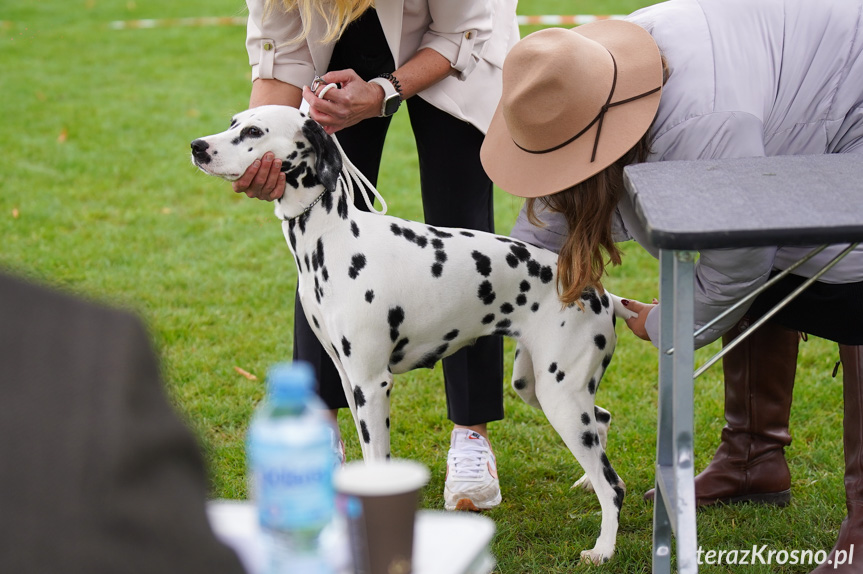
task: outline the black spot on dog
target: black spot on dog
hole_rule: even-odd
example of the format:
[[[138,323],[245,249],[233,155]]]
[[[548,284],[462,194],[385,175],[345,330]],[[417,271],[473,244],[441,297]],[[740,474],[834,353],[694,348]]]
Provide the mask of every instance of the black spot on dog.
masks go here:
[[[371,440],[369,432],[365,421],[361,419],[360,424],[361,428],[361,432],[364,443],[369,444]]]
[[[591,378],[589,382],[588,383],[588,390],[591,395],[595,395],[597,383],[595,378]]]
[[[514,311],[514,307],[509,303],[505,303],[501,305],[500,310],[503,314],[509,314],[513,312]]]
[[[532,312],[537,312],[540,306],[539,303],[536,302],[532,304],[531,309]]]
[[[541,265],[535,260],[530,260],[527,264],[528,274],[532,277],[539,277],[541,270]]]
[[[587,290],[582,293],[581,298],[583,300],[589,302],[592,311],[596,314],[600,314],[602,309],[602,305],[600,301],[593,290]]]
[[[404,358],[404,351],[405,347],[409,344],[409,338],[402,338],[396,345],[391,355],[390,360],[390,364],[394,365],[400,363]]]
[[[316,270],[324,265],[324,247],[323,242],[321,238],[319,238],[316,244],[316,248],[313,257],[313,268]]]
[[[454,236],[451,233],[440,230],[434,227],[429,226],[428,228],[429,232],[439,238],[450,238]]]
[[[601,334],[599,334],[594,337],[594,342],[597,347],[599,350],[603,350],[605,347],[607,342],[605,336]]]
[[[557,375],[556,376],[556,380],[558,383],[562,382],[565,377],[565,373],[562,371],[558,371]]]
[[[321,202],[325,209],[328,214],[332,212],[333,204],[333,193],[330,191],[328,191],[322,195]]]
[[[359,273],[366,265],[366,257],[362,254],[355,254],[351,260],[351,266],[348,271],[348,274],[351,279],[356,279]]]
[[[527,262],[530,258],[530,253],[528,249],[521,245],[512,245],[510,248],[511,253],[521,262]]]
[[[513,385],[516,390],[524,390],[527,386],[527,382],[525,378],[519,378],[513,382]]]
[[[623,500],[625,496],[625,490],[619,486],[614,486],[615,496],[614,503],[618,510],[618,521],[619,519],[619,513],[622,507]]]
[[[447,256],[446,252],[440,249],[439,249],[435,251],[435,258],[438,263],[445,263],[447,260]]]
[[[431,240],[431,244],[434,249],[439,250],[443,249],[444,248],[444,244],[442,240],[437,238],[435,238]]]
[[[602,367],[603,369],[607,369],[611,361],[612,357],[611,355],[606,355],[603,360],[602,363]]]
[[[512,322],[508,319],[504,319],[500,321],[494,326],[499,330],[505,330],[509,328],[512,324]]]
[[[316,328],[320,329],[320,325],[317,318],[314,316],[311,318],[313,319],[313,323]]]
[[[306,170],[301,182],[304,187],[309,188],[313,187],[319,182],[316,175],[311,168],[307,166]]]
[[[478,251],[473,251],[472,256],[475,262],[477,272],[484,276],[484,277],[488,277],[491,273],[491,259],[487,256]]]
[[[426,354],[413,368],[427,368],[431,369],[444,355],[448,348],[448,344],[444,344],[439,347],[433,352]]]
[[[551,266],[543,266],[540,272],[540,279],[545,285],[552,281],[554,275]]]
[[[401,227],[394,223],[392,223],[390,227],[390,229],[393,234],[397,236],[401,236],[402,235],[402,231]]]
[[[607,457],[606,453],[603,452],[601,456],[601,461],[603,465],[603,473],[605,478],[609,485],[613,486],[619,484],[619,477],[611,465]]]
[[[581,416],[581,420],[582,424],[586,426],[590,424],[590,418],[588,413],[584,412]]]
[[[483,317],[482,322],[484,324],[488,324],[492,323],[495,319],[495,315],[493,314],[488,314]]]
[[[443,265],[440,263],[434,263],[431,268],[432,277],[437,278],[441,277],[443,269]]]
[[[352,221],[351,222],[351,231],[354,237],[358,239],[360,232],[359,228],[356,223],[356,222]]]
[[[405,314],[403,308],[397,305],[396,307],[390,308],[388,312],[388,323],[390,327],[390,336],[392,341],[394,342],[398,339],[399,333],[398,329],[405,319]]]
[[[368,303],[372,303],[374,299],[375,295],[373,290],[367,290],[365,294],[365,299]]]
[[[309,258],[308,254],[307,253],[304,257],[304,260],[306,267],[307,272],[311,270]]]
[[[387,387],[389,383],[386,381],[383,382],[379,385],[383,388]]]
[[[599,444],[599,439],[598,435],[594,432],[590,431],[584,431],[581,436],[581,442],[585,448],[593,448],[594,446]]]
[[[293,251],[296,252],[296,236],[294,231],[295,227],[295,220],[290,220],[288,224],[289,232],[289,242]]]
[[[349,357],[351,353],[351,344],[343,335],[342,340],[342,347],[345,357]]]
[[[488,281],[485,281],[479,285],[478,292],[477,291],[478,298],[482,300],[484,304],[489,305],[493,303],[496,297],[492,284]]]
[[[454,329],[448,333],[444,336],[444,340],[449,341],[451,341],[455,339],[459,335],[459,331],[458,329]]]
[[[366,404],[366,400],[363,391],[358,385],[357,387],[355,387],[353,392],[355,403],[357,407],[361,407]]]
[[[510,267],[514,269],[518,267],[519,263],[519,262],[518,258],[514,255],[510,253],[510,254],[507,255],[505,259],[507,263]]]
[[[604,308],[608,308],[610,303],[609,298],[607,294],[603,294],[600,299],[601,303]]]
[[[337,213],[341,219],[345,220],[348,219],[348,203],[346,194],[343,191],[339,197],[337,205]]]
[[[611,419],[610,413],[602,411],[597,407],[594,407],[594,413],[595,417],[598,422],[605,424],[609,423]]]
[[[468,237],[472,237],[476,236],[472,233],[467,231],[462,231],[459,233],[463,236]]]
[[[329,275],[328,271],[326,267],[321,268],[321,276],[324,282],[328,282]]]
[[[306,171],[306,164],[300,164],[295,166],[289,163],[287,164],[283,164],[281,170],[285,175],[287,185],[297,190],[300,186],[299,178]]]
[[[549,374],[550,373],[554,373],[557,372],[558,368],[558,366],[556,362],[552,362],[554,363],[551,363],[548,369]]]
[[[506,237],[496,237],[497,240],[503,243],[514,243],[514,241],[513,240]]]
[[[516,304],[520,306],[522,306],[526,305],[527,301],[527,299],[526,295],[522,294],[521,294],[517,296],[516,300]]]
[[[390,427],[390,419],[391,418],[387,417],[385,423],[387,428],[389,429]],[[388,457],[389,459],[389,454]]]
[[[529,291],[531,287],[530,283],[526,280],[522,280],[519,286],[520,292],[525,293]]]

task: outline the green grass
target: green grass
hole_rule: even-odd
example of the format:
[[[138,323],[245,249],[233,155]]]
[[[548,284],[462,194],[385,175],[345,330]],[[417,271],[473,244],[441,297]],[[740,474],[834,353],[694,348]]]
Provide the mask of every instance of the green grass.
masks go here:
[[[237,374],[235,365],[262,377],[269,365],[290,357],[295,271],[270,205],[234,195],[226,184],[198,173],[188,162],[188,143],[196,137],[225,128],[229,117],[248,103],[249,75],[241,27],[110,30],[108,22],[123,19],[244,15],[244,4],[238,0],[138,1],[6,0],[0,10],[0,88],[3,116],[0,135],[0,267],[90,297],[132,309],[146,319],[160,353],[170,396],[199,438],[210,466],[212,497],[242,498],[246,495],[243,439],[249,417],[264,387]],[[488,514],[498,525],[493,549],[503,573],[580,571],[578,551],[591,546],[600,526],[599,507],[594,496],[568,489],[582,473],[540,412],[523,405],[506,385],[506,420],[490,426],[500,468],[504,503]],[[844,513],[841,467],[841,381],[829,377],[837,353],[831,343],[812,339],[802,346],[792,423],[794,442],[788,452],[793,478],[794,503],[782,510],[745,507],[711,509],[698,514],[699,543],[706,549],[742,549],[764,543],[775,549],[829,549]],[[615,559],[598,571],[631,573],[650,572],[651,506],[640,497],[653,483],[656,408],[656,352],[621,327],[619,348],[597,400],[615,415],[608,455],[628,485]],[[393,398],[393,449],[397,455],[423,461],[433,472],[421,505],[440,509],[450,423],[447,419],[440,367],[399,376]],[[416,158],[405,115],[398,114],[388,141],[380,187],[396,216],[421,219]],[[713,453],[722,423],[722,385],[716,367],[696,383],[696,469],[704,468]],[[607,286],[615,293],[642,300],[656,296],[657,264],[636,245],[627,245],[624,265],[613,272]],[[522,14],[627,13],[650,1],[521,1]],[[497,228],[507,234],[521,204],[500,192],[496,197]],[[750,568],[703,568],[705,572],[799,572],[807,569],[774,566]],[[347,411],[340,420],[351,458],[359,458],[359,447]],[[508,342],[506,368],[511,369],[512,345]]]

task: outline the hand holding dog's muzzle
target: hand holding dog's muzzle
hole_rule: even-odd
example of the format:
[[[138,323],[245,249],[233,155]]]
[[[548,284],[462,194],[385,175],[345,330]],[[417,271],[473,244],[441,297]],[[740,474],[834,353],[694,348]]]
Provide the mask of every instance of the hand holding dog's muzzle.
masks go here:
[[[281,171],[281,161],[270,152],[266,152],[262,158],[252,163],[238,180],[231,184],[236,193],[245,193],[248,197],[268,201],[273,201],[279,198],[284,194],[286,177]]]

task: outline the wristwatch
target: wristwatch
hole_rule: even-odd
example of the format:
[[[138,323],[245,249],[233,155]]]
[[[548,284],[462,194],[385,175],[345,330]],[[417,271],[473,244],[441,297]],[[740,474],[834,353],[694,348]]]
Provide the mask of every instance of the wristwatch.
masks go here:
[[[398,81],[392,74],[386,73],[372,79],[368,83],[373,83],[382,87],[384,91],[384,98],[381,107],[380,117],[388,117],[393,115],[400,107],[402,100],[401,89]]]

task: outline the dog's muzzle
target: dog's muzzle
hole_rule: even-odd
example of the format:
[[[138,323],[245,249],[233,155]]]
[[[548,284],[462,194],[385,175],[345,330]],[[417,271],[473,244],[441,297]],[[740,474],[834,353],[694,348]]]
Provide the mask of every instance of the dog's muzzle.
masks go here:
[[[207,151],[209,148],[209,144],[201,139],[197,139],[191,142],[191,146],[192,154],[197,164],[206,164],[210,162],[212,158]]]

